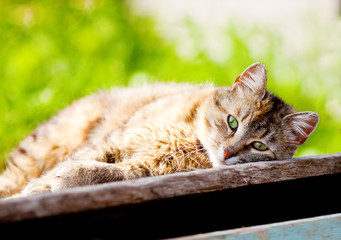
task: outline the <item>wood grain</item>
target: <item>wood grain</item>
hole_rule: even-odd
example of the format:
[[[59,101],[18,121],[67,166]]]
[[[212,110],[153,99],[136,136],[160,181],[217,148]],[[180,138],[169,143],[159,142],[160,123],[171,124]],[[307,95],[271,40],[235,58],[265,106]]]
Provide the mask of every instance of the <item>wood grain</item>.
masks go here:
[[[323,175],[341,173],[341,153],[306,157],[278,161],[274,161],[250,163],[228,166],[224,166],[215,168],[175,174],[118,182],[68,189],[58,192],[32,195],[27,197],[0,200],[0,223],[16,222],[31,219],[61,215],[118,206],[174,197],[246,186],[249,185],[269,183]]]

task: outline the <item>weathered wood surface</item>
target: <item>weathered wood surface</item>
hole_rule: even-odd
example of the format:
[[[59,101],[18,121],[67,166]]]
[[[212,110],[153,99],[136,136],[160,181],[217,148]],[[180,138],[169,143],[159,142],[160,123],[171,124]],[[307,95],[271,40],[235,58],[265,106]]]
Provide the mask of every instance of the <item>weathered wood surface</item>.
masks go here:
[[[246,239],[251,240],[276,240],[280,239],[282,240],[305,239],[323,239],[327,240],[334,239],[341,239],[341,214],[333,214],[324,216],[303,219],[263,225],[252,227],[242,228],[224,231],[215,232],[211,233],[194,235],[185,237],[175,238],[178,240],[240,240]]]
[[[341,173],[341,153],[307,157],[278,161],[260,162],[221,167],[184,173],[180,173],[162,176],[144,178],[135,180],[68,189],[58,192],[32,195],[27,197],[0,200],[0,223],[16,222],[35,218],[55,216],[63,214],[74,213],[85,211],[94,210],[123,205],[187,195],[239,187],[254,184],[261,184],[331,174]]]

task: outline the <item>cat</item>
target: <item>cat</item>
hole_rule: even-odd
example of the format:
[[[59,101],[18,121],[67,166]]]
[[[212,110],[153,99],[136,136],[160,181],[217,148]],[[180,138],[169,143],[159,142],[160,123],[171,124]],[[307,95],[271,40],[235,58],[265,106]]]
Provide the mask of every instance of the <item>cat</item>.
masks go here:
[[[51,191],[78,186],[89,185],[192,170],[247,162],[288,159],[292,157],[297,149],[315,129],[319,121],[319,115],[313,112],[299,112],[266,89],[267,75],[267,68],[262,63],[254,63],[238,76],[231,87],[216,87],[211,84],[198,86],[187,84],[163,84],[159,83],[133,88],[117,88],[107,92],[99,92],[76,101],[46,122],[41,124],[28,136],[20,144],[9,156],[7,167],[0,177],[0,196],[5,197]]]

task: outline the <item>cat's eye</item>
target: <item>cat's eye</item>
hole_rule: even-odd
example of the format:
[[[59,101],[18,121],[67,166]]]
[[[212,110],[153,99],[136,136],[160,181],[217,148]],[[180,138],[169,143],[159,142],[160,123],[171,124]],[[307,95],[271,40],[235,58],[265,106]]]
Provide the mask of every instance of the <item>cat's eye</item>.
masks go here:
[[[230,128],[234,131],[236,131],[238,127],[238,123],[237,121],[233,116],[229,115],[228,118],[228,124]]]
[[[250,145],[257,150],[261,151],[265,151],[268,150],[268,147],[264,144],[260,142],[256,141],[257,142],[254,142]]]

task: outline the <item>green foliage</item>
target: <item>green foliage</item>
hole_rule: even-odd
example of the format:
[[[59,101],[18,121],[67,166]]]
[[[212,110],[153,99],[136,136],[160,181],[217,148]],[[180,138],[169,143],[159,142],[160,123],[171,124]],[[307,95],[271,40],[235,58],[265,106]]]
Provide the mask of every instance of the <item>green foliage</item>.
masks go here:
[[[5,155],[41,122],[47,119],[75,99],[101,89],[107,89],[113,86],[126,86],[154,80],[202,83],[211,80],[219,85],[230,85],[234,80],[247,66],[256,61],[261,61],[267,65],[269,72],[269,88],[299,110],[308,110],[317,111],[321,117],[321,123],[315,134],[298,151],[297,156],[308,154],[324,154],[338,151],[341,138],[340,121],[326,109],[328,102],[336,103],[328,97],[328,90],[311,92],[305,89],[312,72],[314,72],[315,84],[322,84],[323,75],[317,73],[318,69],[308,66],[321,56],[318,52],[309,56],[309,60],[304,66],[309,70],[303,71],[299,59],[295,62],[280,55],[281,38],[269,30],[253,29],[241,33],[235,24],[229,26],[220,39],[226,49],[227,56],[217,61],[203,48],[205,35],[201,30],[189,21],[184,23],[190,34],[187,40],[193,50],[189,56],[182,56],[179,52],[179,42],[171,43],[155,33],[153,19],[135,15],[123,1],[107,1],[103,0],[91,1],[74,0],[70,1],[20,1],[0,0],[0,103],[1,107],[0,122],[0,160],[0,166],[4,164]],[[261,47],[261,51],[252,49],[249,39],[258,39],[267,40]]]

